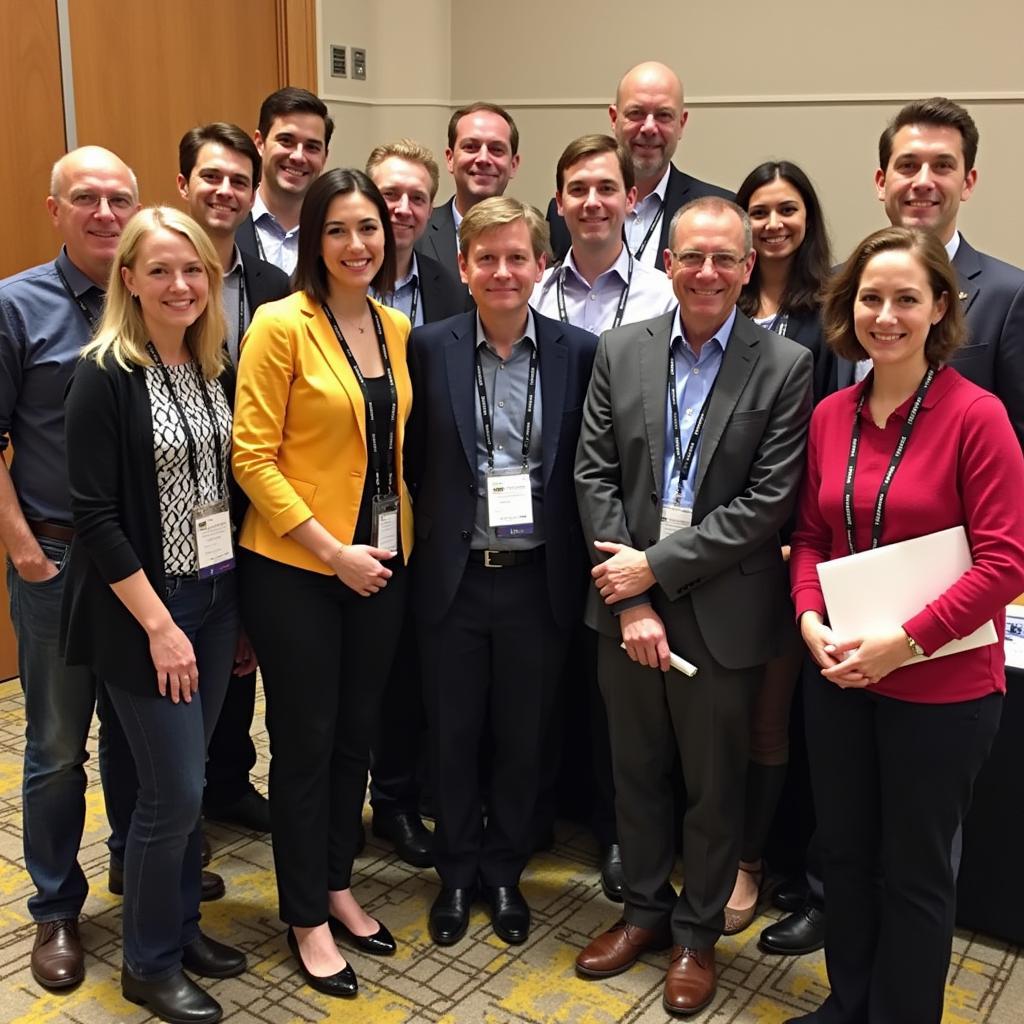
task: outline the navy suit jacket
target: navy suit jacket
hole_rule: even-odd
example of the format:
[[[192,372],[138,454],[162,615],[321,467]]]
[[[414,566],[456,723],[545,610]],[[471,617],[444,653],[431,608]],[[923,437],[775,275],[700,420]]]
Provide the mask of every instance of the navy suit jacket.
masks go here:
[[[407,480],[413,495],[416,538],[412,574],[414,608],[418,623],[437,623],[447,614],[461,581],[468,560],[478,498],[475,363],[476,313],[467,313],[415,329],[410,336],[409,359],[414,397],[405,450]],[[542,445],[547,580],[551,610],[557,625],[568,629],[580,618],[589,580],[589,565],[578,515],[573,478],[574,459],[597,340],[592,334],[534,313],[539,357],[540,387],[543,414]]]
[[[715,185],[700,180],[679,170],[672,164],[665,193],[665,208],[660,225],[661,231],[658,246],[659,253],[668,247],[668,233],[671,220],[677,210],[690,201],[705,196],[717,196],[731,201],[735,199],[734,193]],[[549,204],[546,217],[549,224],[553,254],[556,261],[562,260],[570,247],[571,237],[563,219],[557,212],[556,202],[553,197]]]
[[[293,291],[288,275],[278,267],[252,254],[248,253],[239,246],[242,256],[243,278],[249,307],[252,313],[262,304],[284,298]]]
[[[415,245],[415,250],[437,262],[448,272],[464,293],[464,309],[474,309],[467,287],[462,283],[457,258],[458,250],[451,199],[442,205],[434,208],[426,230]]]
[[[251,212],[236,230],[235,241],[243,255],[249,255],[256,258],[260,258],[260,254],[253,217]]]
[[[424,323],[429,324],[454,316],[472,307],[467,304],[468,293],[458,276],[453,277],[438,261],[423,253],[417,252],[417,264],[420,281],[420,293],[422,298]]]

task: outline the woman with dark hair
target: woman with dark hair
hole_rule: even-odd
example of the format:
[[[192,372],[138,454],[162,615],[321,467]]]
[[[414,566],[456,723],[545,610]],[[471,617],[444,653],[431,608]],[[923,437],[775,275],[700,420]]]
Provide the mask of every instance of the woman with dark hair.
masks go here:
[[[1005,605],[1024,590],[1024,549],[1017,526],[1024,497],[1024,459],[1002,403],[945,365],[966,334],[956,278],[942,245],[932,233],[889,227],[864,239],[828,287],[823,318],[828,344],[844,359],[873,361],[866,379],[821,401],[810,423],[808,462],[792,544],[792,593],[802,637],[821,673],[804,687],[807,733],[828,907],[825,947],[831,994],[820,1008],[799,1021],[820,1024],[940,1024],[956,903],[951,851],[952,840],[968,809],[973,785],[998,727],[1005,688],[1003,637]],[[819,563],[956,527],[965,529],[974,565],[911,617],[858,637],[840,636],[830,627],[817,571]],[[1000,641],[932,659],[952,639],[964,637],[993,619]]]
[[[404,566],[412,547],[411,504],[403,483],[402,444],[412,397],[405,356],[409,319],[369,298],[369,290],[385,295],[394,287],[395,249],[387,207],[376,186],[358,170],[330,170],[311,187],[302,206],[295,294],[259,308],[242,345],[236,401],[233,464],[237,480],[252,502],[240,533],[239,567],[244,614],[262,670],[272,754],[269,795],[281,918],[288,924],[288,942],[309,985],[331,996],[353,996],[358,988],[355,974],[336,948],[332,933],[366,953],[388,955],[396,945],[385,927],[363,911],[350,890],[368,768],[369,747],[400,626],[406,584]]]
[[[759,324],[807,347],[814,357],[814,400],[823,397],[830,361],[823,351],[820,304],[830,267],[830,246],[820,205],[810,180],[798,165],[785,161],[764,162],[747,175],[737,193],[737,203],[746,210],[751,221],[753,245],[757,255],[753,271],[738,300],[740,310]],[[725,934],[746,930],[755,916],[764,875],[761,859],[785,780],[789,758],[789,711],[803,656],[795,629],[785,636],[781,654],[767,664],[753,712],[742,856],[733,893],[726,907]]]

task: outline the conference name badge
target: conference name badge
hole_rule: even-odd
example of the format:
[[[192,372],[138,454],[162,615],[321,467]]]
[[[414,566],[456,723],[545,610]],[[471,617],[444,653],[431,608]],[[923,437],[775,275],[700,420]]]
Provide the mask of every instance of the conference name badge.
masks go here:
[[[371,546],[396,553],[399,549],[399,498],[396,494],[373,495],[371,506],[372,511]]]
[[[692,525],[692,508],[665,502],[662,506],[659,536],[659,540],[663,540],[678,531]]]
[[[193,534],[197,557],[198,579],[208,579],[233,569],[235,565],[232,540],[232,527],[227,500],[220,500],[211,503],[194,507],[192,512]]]
[[[529,471],[519,468],[515,469],[488,470],[486,474],[486,484],[488,524],[498,537],[513,537],[524,536],[534,533],[532,491]]]

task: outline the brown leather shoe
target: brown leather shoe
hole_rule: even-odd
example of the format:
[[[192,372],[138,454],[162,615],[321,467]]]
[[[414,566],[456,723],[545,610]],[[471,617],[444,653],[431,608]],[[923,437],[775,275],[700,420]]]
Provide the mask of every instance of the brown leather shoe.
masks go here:
[[[623,972],[633,965],[641,953],[647,950],[662,950],[671,946],[671,937],[667,924],[659,928],[649,929],[627,923],[624,919],[620,919],[615,925],[594,940],[576,957],[576,971],[583,976],[600,978],[613,976]]]
[[[79,984],[84,978],[84,955],[79,936],[77,919],[62,919],[38,924],[30,962],[32,976],[42,986],[49,989],[63,989]]]
[[[716,973],[714,947],[701,949],[673,945],[670,963],[665,979],[663,1006],[670,1013],[682,1016],[695,1014],[704,1009],[712,1000],[716,991]]]

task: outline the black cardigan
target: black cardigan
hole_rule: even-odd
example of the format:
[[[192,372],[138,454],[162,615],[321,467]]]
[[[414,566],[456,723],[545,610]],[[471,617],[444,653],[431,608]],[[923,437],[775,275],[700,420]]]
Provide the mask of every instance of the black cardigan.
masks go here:
[[[162,600],[165,593],[162,534],[149,396],[142,367],[126,371],[109,354],[102,369],[91,359],[80,360],[67,393],[65,408],[67,460],[75,534],[71,547],[63,589],[60,642],[68,665],[89,665],[98,677],[141,696],[156,695],[155,676],[147,634],[109,586],[142,569]],[[234,376],[229,368],[220,379],[230,406],[233,396]]]

